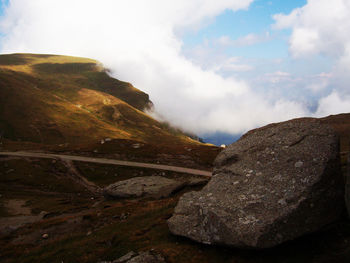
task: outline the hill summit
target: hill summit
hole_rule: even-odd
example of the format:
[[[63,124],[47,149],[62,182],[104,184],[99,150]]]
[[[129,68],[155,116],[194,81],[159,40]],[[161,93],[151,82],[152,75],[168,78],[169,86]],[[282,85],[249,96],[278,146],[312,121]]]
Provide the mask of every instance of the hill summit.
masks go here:
[[[118,80],[109,76],[106,69],[97,61],[91,59],[53,55],[18,54],[0,55],[0,135],[4,138],[14,141],[22,141],[45,144],[60,144],[64,143],[79,144],[99,140],[103,138],[126,139],[156,143],[160,141],[196,143],[179,131],[175,133],[166,125],[160,123],[142,111],[152,108],[152,104],[147,94],[135,88],[129,83]]]

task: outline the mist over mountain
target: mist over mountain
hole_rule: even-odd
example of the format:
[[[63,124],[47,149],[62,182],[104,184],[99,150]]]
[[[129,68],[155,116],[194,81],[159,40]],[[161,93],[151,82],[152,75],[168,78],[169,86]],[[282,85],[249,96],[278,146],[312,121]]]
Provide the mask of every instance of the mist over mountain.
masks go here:
[[[180,143],[196,143],[179,130],[171,129],[170,125],[162,124],[143,112],[152,108],[152,103],[147,94],[137,89],[130,84],[110,77],[99,62],[91,59],[52,55],[18,54],[0,55],[0,131],[1,137],[12,141],[24,141],[43,144],[63,144],[68,143],[77,145],[86,143],[97,142],[105,138],[134,140],[147,143],[168,142],[176,141]]]
[[[308,1],[283,2],[242,0],[202,1],[146,1],[133,0],[129,2],[103,0],[97,4],[93,1],[78,0],[73,3],[67,0],[55,1],[38,0],[34,1],[12,0],[8,5],[4,5],[4,13],[0,20],[1,40],[0,53],[22,52],[60,54],[94,58],[102,62],[114,77],[127,80],[151,96],[156,110],[169,122],[178,127],[199,135],[219,132],[233,134],[239,134],[268,123],[306,116],[318,117],[350,111],[350,96],[348,87],[348,44],[349,4],[345,1]],[[325,17],[323,10],[331,10]]]

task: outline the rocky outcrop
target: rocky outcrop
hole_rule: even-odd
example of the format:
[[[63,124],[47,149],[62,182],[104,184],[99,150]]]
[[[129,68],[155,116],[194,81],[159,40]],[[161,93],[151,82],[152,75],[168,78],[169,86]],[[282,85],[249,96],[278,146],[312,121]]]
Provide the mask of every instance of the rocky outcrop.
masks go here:
[[[159,198],[166,197],[170,195],[176,191],[184,187],[185,183],[183,182],[174,180],[159,176],[146,176],[144,177],[137,177],[122,181],[117,182],[106,187],[103,191],[105,197],[110,198],[125,198],[148,197]]]
[[[344,208],[344,185],[340,169],[338,147],[338,139],[331,128],[322,124],[316,119],[304,118],[276,124],[272,124],[249,132],[239,140],[222,151],[215,161],[214,175],[202,191],[186,193],[181,197],[173,215],[168,221],[170,231],[174,234],[184,236],[199,242],[207,244],[220,244],[244,248],[268,248],[317,230],[338,218]]]

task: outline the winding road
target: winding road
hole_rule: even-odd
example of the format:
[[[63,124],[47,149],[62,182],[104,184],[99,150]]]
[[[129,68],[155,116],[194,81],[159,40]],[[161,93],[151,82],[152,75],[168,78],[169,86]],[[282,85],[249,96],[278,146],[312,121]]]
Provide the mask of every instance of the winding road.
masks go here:
[[[107,164],[123,166],[136,167],[153,169],[170,171],[189,174],[205,176],[209,177],[213,174],[211,172],[207,171],[200,170],[182,167],[173,166],[157,164],[136,162],[127,161],[111,159],[103,158],[86,157],[82,156],[64,155],[59,154],[43,153],[33,152],[17,151],[15,152],[0,152],[0,156],[10,156],[39,158],[52,159],[60,159],[68,161],[78,161],[94,163]]]

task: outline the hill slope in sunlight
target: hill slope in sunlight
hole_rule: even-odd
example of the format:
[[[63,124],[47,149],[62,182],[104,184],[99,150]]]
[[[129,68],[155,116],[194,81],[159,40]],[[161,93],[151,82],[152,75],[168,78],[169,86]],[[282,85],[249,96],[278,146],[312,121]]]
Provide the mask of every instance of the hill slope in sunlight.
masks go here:
[[[153,106],[147,94],[135,88],[130,84],[110,77],[99,62],[90,59],[52,55],[16,54],[0,56],[0,132],[2,137],[15,141],[25,141],[44,144],[73,143],[84,143],[99,140],[103,138],[128,139],[144,142],[173,141],[195,143],[186,136],[180,133],[175,134],[163,125],[142,111]]]

